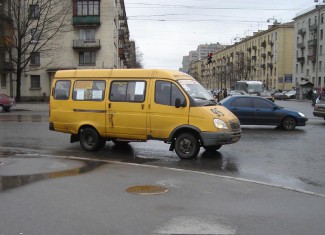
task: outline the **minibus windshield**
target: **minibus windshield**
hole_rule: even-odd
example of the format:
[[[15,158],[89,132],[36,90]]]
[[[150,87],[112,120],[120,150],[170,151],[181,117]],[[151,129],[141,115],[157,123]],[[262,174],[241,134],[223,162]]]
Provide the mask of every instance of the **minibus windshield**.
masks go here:
[[[212,94],[207,91],[201,84],[194,80],[179,80],[178,82],[186,92],[187,94],[193,98],[196,103],[203,105],[208,105],[213,103],[213,105],[215,105],[215,101],[213,98]]]

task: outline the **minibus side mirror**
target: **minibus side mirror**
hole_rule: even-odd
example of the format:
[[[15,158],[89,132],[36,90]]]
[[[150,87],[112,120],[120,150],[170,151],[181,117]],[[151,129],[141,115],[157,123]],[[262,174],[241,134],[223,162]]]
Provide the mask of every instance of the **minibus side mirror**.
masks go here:
[[[186,101],[185,99],[183,103],[181,103],[181,99],[180,98],[176,98],[175,101],[175,107],[178,108],[182,107],[186,107]]]

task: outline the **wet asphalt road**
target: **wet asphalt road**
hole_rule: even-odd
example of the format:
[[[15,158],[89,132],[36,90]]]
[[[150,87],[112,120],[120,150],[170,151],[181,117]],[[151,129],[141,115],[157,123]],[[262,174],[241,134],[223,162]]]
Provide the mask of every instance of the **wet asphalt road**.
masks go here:
[[[325,120],[318,118],[314,118],[312,114],[312,107],[309,102],[285,101],[276,101],[278,105],[302,111],[309,119],[306,127],[298,127],[293,131],[286,131],[270,126],[242,126],[242,138],[238,143],[224,146],[217,152],[213,154],[206,152],[202,149],[197,158],[189,161],[179,159],[175,152],[168,151],[169,145],[159,141],[150,141],[146,143],[132,143],[125,148],[119,149],[113,143],[108,142],[103,150],[95,153],[90,153],[83,151],[78,143],[69,144],[69,135],[48,130],[48,106],[43,104],[38,107],[29,107],[34,111],[29,111],[19,109],[11,113],[0,113],[0,153],[7,150],[31,153],[81,157],[95,159],[110,160],[176,168],[192,170],[224,175],[248,179],[325,194],[325,155],[324,142]],[[24,107],[28,110],[28,105],[19,107]]]
[[[243,126],[243,138],[236,144],[224,146],[213,155],[202,150],[197,158],[192,160],[180,160],[175,153],[168,151],[169,146],[161,142],[133,143],[121,150],[111,143],[107,143],[104,149],[96,153],[89,153],[82,150],[78,143],[69,144],[69,135],[48,131],[48,108],[44,104],[34,107],[22,106],[27,110],[18,110],[11,113],[0,113],[0,189],[0,235],[15,234],[323,234],[325,228],[322,221],[325,215],[324,199],[325,195],[325,153],[323,143],[325,121],[312,117],[312,108],[309,103],[292,101],[278,101],[280,105],[294,108],[305,113],[309,119],[307,127],[298,127],[295,131],[289,132],[266,126]],[[158,196],[141,197],[124,192],[128,187],[142,184],[165,185],[171,192]],[[146,165],[154,167],[140,167]],[[169,170],[170,168],[183,170]]]

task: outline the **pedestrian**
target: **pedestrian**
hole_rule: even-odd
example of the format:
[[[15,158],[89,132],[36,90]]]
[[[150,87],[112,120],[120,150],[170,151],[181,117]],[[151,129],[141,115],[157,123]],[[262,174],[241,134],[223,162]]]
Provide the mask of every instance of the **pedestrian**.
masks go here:
[[[314,90],[310,89],[307,94],[307,99],[310,100],[311,100],[313,92],[313,91]]]
[[[219,102],[224,98],[222,90],[220,90],[219,95]]]
[[[314,88],[311,99],[312,101],[312,106],[314,106],[316,102],[317,97],[317,93],[315,89]]]
[[[223,93],[223,97],[226,98],[228,96],[227,89],[228,88],[225,88]]]

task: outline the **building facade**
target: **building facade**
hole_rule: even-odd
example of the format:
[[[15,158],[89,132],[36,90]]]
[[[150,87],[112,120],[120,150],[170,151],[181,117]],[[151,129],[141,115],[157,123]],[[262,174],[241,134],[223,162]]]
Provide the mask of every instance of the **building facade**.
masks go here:
[[[88,69],[105,68],[109,69],[116,68],[130,68],[132,63],[131,58],[135,58],[135,46],[131,46],[129,38],[129,32],[126,13],[125,9],[124,0],[71,0],[70,11],[66,18],[68,26],[59,38],[53,42],[49,42],[57,45],[51,52],[44,53],[40,50],[32,57],[23,73],[21,81],[21,101],[48,100],[52,80],[57,70],[66,69]],[[27,14],[35,15],[37,20],[37,14],[40,8],[35,1],[24,1]],[[8,94],[11,88],[8,86],[0,88]],[[1,0],[7,2],[20,0]],[[36,34],[31,33],[33,37]],[[13,78],[16,75],[12,74]]]
[[[294,82],[297,86],[309,83],[316,89],[320,89],[325,87],[325,4],[318,4],[311,8],[297,14],[297,15],[294,19],[294,29],[295,41],[294,48],[295,54],[293,74]],[[304,96],[310,88],[305,88],[302,92]]]
[[[292,76],[292,66],[294,45],[293,41],[294,23],[287,23],[285,24],[276,24],[272,25],[266,30],[254,33],[253,36],[247,37],[236,43],[223,49],[213,53],[212,58],[212,63],[207,64],[207,59],[192,62],[190,65],[189,73],[201,83],[206,88],[210,90],[215,89],[222,89],[224,88],[233,89],[236,81],[243,80],[255,80],[262,81],[266,89],[287,90],[291,90],[293,86]]]
[[[7,1],[0,0],[0,94],[3,93],[13,96],[13,90],[9,88],[13,88],[12,84],[13,78],[12,80],[13,64],[11,58],[12,51],[11,46],[13,38],[13,22],[11,16],[10,5]]]

